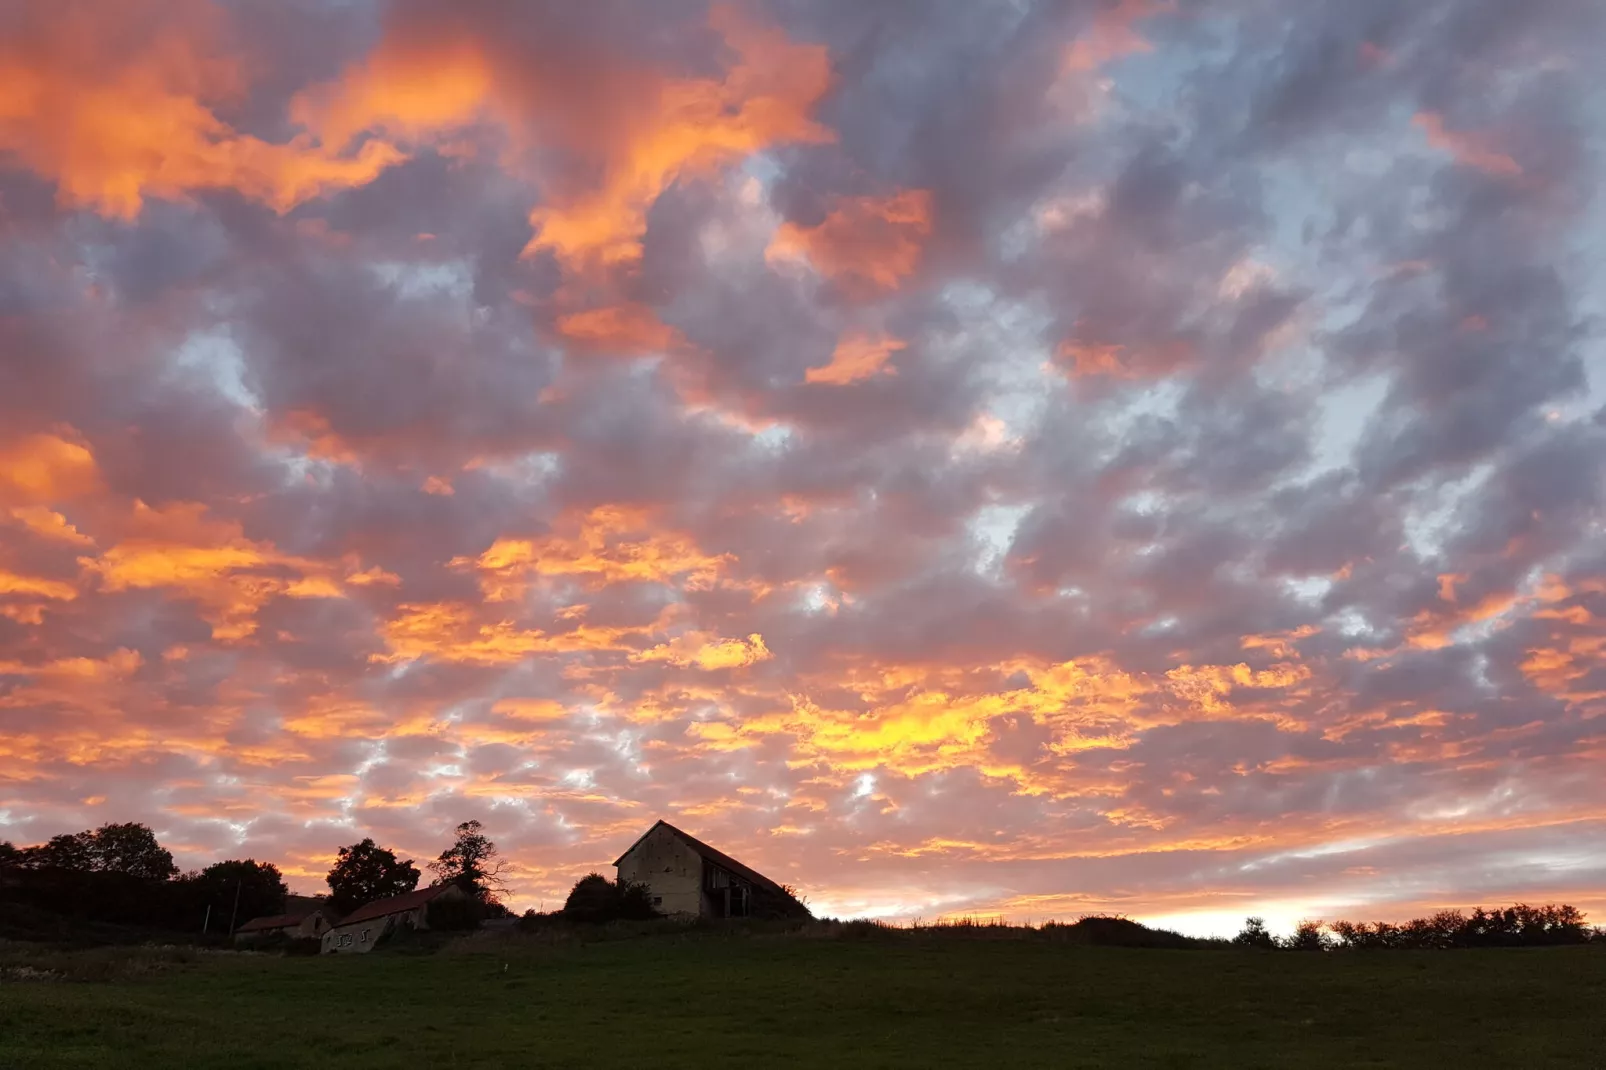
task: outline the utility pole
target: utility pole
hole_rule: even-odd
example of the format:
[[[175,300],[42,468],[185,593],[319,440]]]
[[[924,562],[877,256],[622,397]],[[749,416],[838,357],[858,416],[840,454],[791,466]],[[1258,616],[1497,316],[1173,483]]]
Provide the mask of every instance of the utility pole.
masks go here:
[[[234,933],[241,888],[243,881],[243,877],[237,879],[236,895],[234,901],[229,930],[229,935],[232,937]]]
[[[203,922],[203,935],[207,935],[209,931],[209,920],[212,907],[210,901],[207,905],[205,916]]]

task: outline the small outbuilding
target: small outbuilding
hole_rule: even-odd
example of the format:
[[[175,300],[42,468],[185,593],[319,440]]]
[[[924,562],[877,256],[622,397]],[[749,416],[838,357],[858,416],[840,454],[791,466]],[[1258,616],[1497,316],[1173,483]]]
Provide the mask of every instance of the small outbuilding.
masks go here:
[[[324,906],[312,906],[293,910],[284,914],[254,918],[239,926],[234,935],[235,942],[240,944],[256,942],[275,936],[281,936],[292,939],[321,938],[338,919]]]
[[[373,949],[383,936],[396,929],[428,929],[428,907],[435,901],[465,900],[466,894],[457,884],[442,884],[365,904],[322,935],[322,953],[364,953]]]
[[[685,917],[726,918],[810,917],[807,908],[785,887],[661,819],[614,862],[619,878],[648,886],[654,907],[666,915]]]

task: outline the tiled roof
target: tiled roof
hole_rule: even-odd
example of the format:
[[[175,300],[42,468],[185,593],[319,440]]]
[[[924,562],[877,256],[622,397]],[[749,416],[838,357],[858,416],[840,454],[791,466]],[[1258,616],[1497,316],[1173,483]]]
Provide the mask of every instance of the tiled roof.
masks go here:
[[[678,837],[704,859],[754,884],[782,894],[786,894],[780,885],[740,862],[663,820],[659,820],[614,862],[615,867],[658,827],[662,826]]]
[[[389,898],[375,901],[360,907],[338,924],[343,926],[412,910],[428,903],[447,889],[451,885],[436,885]]]
[[[318,910],[314,909],[272,916],[265,916],[252,919],[239,926],[236,932],[241,933],[259,931],[268,931],[297,926]]]

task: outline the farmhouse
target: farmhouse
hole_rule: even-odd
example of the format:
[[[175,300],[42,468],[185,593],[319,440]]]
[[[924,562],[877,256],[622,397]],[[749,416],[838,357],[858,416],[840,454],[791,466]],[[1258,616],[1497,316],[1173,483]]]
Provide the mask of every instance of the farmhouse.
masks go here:
[[[364,953],[371,950],[386,933],[398,928],[429,929],[427,918],[428,907],[433,902],[465,899],[465,892],[455,884],[433,886],[374,902],[359,908],[340,923],[323,934],[321,952],[326,953]]]
[[[234,937],[236,943],[251,943],[276,935],[292,938],[321,938],[337,919],[326,907],[312,906],[292,910],[284,914],[254,918],[241,925],[236,931]]]
[[[668,915],[714,918],[767,917],[808,917],[808,909],[778,883],[661,819],[615,861],[619,879],[648,885],[655,908]]]

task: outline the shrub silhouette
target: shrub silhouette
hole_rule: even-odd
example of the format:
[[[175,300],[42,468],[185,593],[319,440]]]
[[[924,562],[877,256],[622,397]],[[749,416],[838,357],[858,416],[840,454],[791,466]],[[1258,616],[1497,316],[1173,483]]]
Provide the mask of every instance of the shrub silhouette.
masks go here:
[[[571,890],[562,911],[563,916],[569,920],[592,923],[620,920],[642,920],[658,917],[658,912],[652,905],[650,891],[646,885],[622,879],[613,883],[600,873],[591,873],[579,880]]]
[[[1587,943],[1593,934],[1585,924],[1585,915],[1574,906],[1549,904],[1537,907],[1519,903],[1507,908],[1489,911],[1477,907],[1469,916],[1453,910],[1440,911],[1428,917],[1413,919],[1402,924],[1337,921],[1328,926],[1342,948],[1366,950],[1389,949],[1442,950],[1446,949],[1551,946]]]
[[[1333,940],[1323,929],[1323,923],[1319,920],[1305,920],[1298,924],[1294,933],[1284,944],[1287,949],[1302,951],[1327,951],[1333,946]]]
[[[1275,938],[1266,930],[1263,918],[1253,916],[1246,919],[1244,928],[1233,940],[1233,944],[1238,947],[1264,949],[1273,949],[1277,946]]]
[[[1188,948],[1200,946],[1203,942],[1169,930],[1151,928],[1122,915],[1112,914],[1087,914],[1070,924],[1047,922],[1042,927],[1042,931],[1082,944],[1097,946],[1139,948]]]

